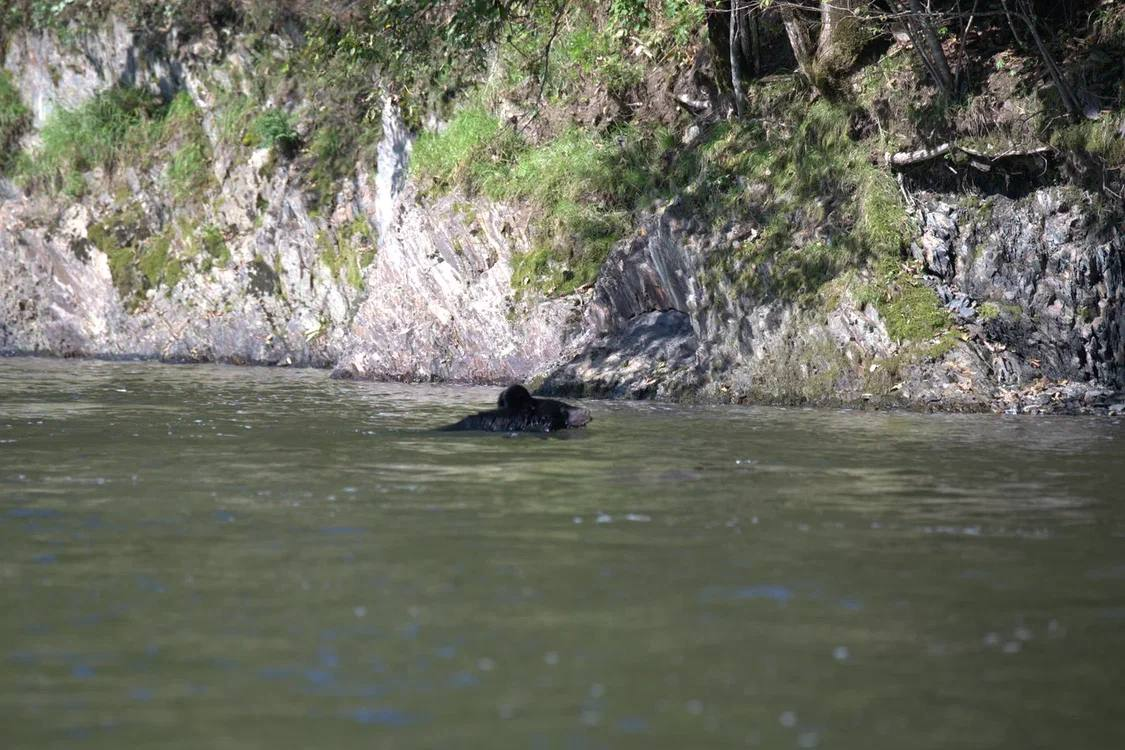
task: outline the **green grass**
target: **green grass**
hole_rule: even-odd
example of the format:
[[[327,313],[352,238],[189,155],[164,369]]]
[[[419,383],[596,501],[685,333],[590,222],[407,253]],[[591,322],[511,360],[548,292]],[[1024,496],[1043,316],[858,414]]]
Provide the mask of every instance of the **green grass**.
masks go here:
[[[182,92],[173,99],[161,124],[161,141],[172,154],[168,166],[167,178],[173,197],[182,202],[191,200],[204,192],[213,182],[211,167],[213,157],[210,144],[202,127],[201,114],[188,92]]]
[[[892,178],[870,162],[868,146],[852,139],[849,130],[851,113],[846,107],[823,100],[804,105],[784,84],[770,83],[751,100],[773,111],[773,122],[757,121],[713,127],[698,148],[698,174],[685,192],[696,215],[718,227],[732,218],[757,224],[757,234],[748,241],[713,254],[711,271],[715,279],[733,279],[743,288],[760,295],[807,302],[836,299],[840,296],[824,287],[846,271],[888,258],[897,262],[912,225]]]
[[[18,141],[21,136],[30,125],[30,112],[23,103],[18,91],[11,82],[11,78],[6,70],[0,69],[0,173],[5,173],[17,148]]]
[[[774,85],[778,92],[762,92],[771,104],[791,109],[791,126],[768,130],[757,122],[714,125],[699,144],[684,149],[669,129],[626,126],[604,134],[572,127],[538,146],[526,145],[478,104],[465,107],[442,132],[423,134],[416,146],[412,168],[422,183],[437,192],[456,188],[534,207],[533,248],[514,262],[513,283],[518,290],[531,286],[549,294],[564,294],[593,281],[613,245],[630,231],[636,211],[654,199],[685,195],[696,215],[717,225],[732,218],[755,218],[763,227],[754,241],[717,254],[717,273],[739,276],[749,289],[786,298],[810,298],[845,269],[882,257],[898,257],[911,226],[893,179],[869,161],[866,147],[849,137],[850,111],[823,100],[806,106],[795,100],[787,87]],[[815,226],[817,239],[801,241],[799,232]],[[761,185],[766,194],[748,198],[748,184]]]
[[[658,193],[669,176],[659,160],[672,141],[671,134],[660,127],[646,133],[637,128],[621,128],[608,136],[572,127],[538,146],[530,146],[476,103],[459,111],[443,131],[424,133],[416,142],[411,168],[413,174],[425,188],[437,192],[459,189],[469,194],[480,193],[497,200],[526,204],[532,210],[533,249],[514,260],[513,283],[517,291],[533,288],[548,294],[564,294],[593,281],[613,245],[630,230],[632,213],[640,203]]]
[[[442,193],[457,187],[471,192],[481,189],[485,181],[496,176],[524,146],[516,134],[478,104],[470,104],[456,113],[442,131],[427,131],[421,134],[414,145],[411,161],[411,172],[426,187]]]
[[[209,143],[202,128],[201,114],[188,94],[182,91],[167,106],[158,98],[139,89],[117,87],[104,91],[74,110],[57,109],[52,113],[41,132],[42,145],[37,152],[17,157],[16,175],[24,184],[77,197],[86,191],[85,174],[99,167],[112,173],[121,163],[146,168],[163,163],[167,164],[166,179],[172,198],[181,203],[197,201],[213,182],[210,168],[213,159]]]
[[[631,181],[615,160],[616,153],[605,141],[586,131],[571,129],[541,147],[522,151],[510,168],[486,180],[486,192],[496,199],[526,201],[539,211],[535,229],[535,249],[515,262],[513,277],[516,289],[521,289],[531,284],[549,293],[567,293],[594,280],[612,245],[630,229],[628,204],[640,180]]]
[[[40,134],[42,146],[35,154],[22,154],[17,163],[17,176],[27,184],[63,190],[72,196],[82,194],[85,184],[80,175],[97,167],[112,169],[118,162],[126,146],[153,138],[149,125],[162,118],[163,108],[159,99],[137,89],[116,87],[101,93],[74,110],[56,109],[49,117]]]

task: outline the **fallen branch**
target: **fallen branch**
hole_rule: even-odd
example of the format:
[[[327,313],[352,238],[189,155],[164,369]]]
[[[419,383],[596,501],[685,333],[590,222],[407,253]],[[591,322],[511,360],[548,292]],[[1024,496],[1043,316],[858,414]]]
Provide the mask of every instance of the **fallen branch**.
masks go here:
[[[951,151],[953,147],[952,142],[947,142],[936,147],[928,149],[921,149],[910,152],[901,152],[893,154],[888,151],[885,155],[885,161],[893,166],[906,166],[930,160],[938,157],[943,156]]]
[[[1053,151],[1052,147],[1043,145],[1025,149],[1012,148],[999,152],[989,152],[970,146],[947,142],[935,147],[903,152],[894,153],[888,152],[884,154],[885,162],[891,166],[900,167],[909,166],[944,156],[954,151],[958,151],[977,158],[993,161],[1013,157],[1021,157],[1034,156]]]
[[[1004,158],[1015,157],[1033,156],[1052,151],[1052,147],[1048,146],[1041,146],[1029,149],[1010,149],[997,153],[986,152],[967,146],[956,145],[956,149],[972,156],[993,160]]]
[[[692,113],[704,113],[711,109],[711,103],[707,101],[692,99],[685,95],[680,94],[673,97],[675,102],[687,110]]]

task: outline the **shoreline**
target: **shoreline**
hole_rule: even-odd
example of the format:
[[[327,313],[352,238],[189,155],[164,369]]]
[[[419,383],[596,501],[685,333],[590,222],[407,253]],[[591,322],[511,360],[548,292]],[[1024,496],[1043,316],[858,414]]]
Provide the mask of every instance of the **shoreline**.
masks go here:
[[[996,408],[967,408],[963,403],[944,405],[940,402],[920,404],[900,399],[881,398],[874,395],[856,400],[838,399],[787,399],[716,397],[702,391],[681,394],[677,397],[660,396],[641,398],[603,393],[578,393],[574,390],[531,388],[536,395],[574,399],[619,402],[645,402],[684,406],[720,407],[727,406],[835,410],[943,415],[976,415],[1054,417],[1125,417],[1125,391],[1104,391],[1088,384],[1081,385],[1079,394],[1061,402],[1056,398],[1070,383],[1043,385],[1033,384],[1024,390],[1036,390],[1055,400],[1055,404],[1040,403],[1016,410]],[[218,360],[172,359],[139,355],[84,355],[62,356],[50,353],[2,350],[0,360],[33,360],[63,363],[68,361],[163,365],[182,367],[197,365],[253,369],[315,370],[327,373],[329,379],[365,383],[483,387],[504,387],[509,381],[402,377],[394,378],[358,377],[352,373],[337,374],[331,366],[320,366],[311,363],[241,362]],[[1085,389],[1097,390],[1099,401],[1092,403],[1079,403]]]

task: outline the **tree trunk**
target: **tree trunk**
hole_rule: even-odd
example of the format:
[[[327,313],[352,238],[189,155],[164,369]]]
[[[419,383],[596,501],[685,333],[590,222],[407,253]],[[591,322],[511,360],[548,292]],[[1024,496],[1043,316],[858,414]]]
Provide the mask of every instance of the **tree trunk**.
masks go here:
[[[1001,4],[1010,23],[1014,14],[1026,25],[1029,31],[1033,42],[1058,92],[1063,105],[1070,117],[1074,120],[1080,119],[1084,113],[1077,96],[1051,54],[1038,30],[1030,8],[1026,0],[1019,0],[1016,14],[1011,10],[1009,0],[1002,0]]]
[[[815,85],[816,79],[815,60],[807,30],[794,9],[790,6],[782,6],[781,11],[782,21],[788,37],[801,74]]]
[[[739,24],[739,43],[743,65],[748,69],[752,76],[758,76],[760,72],[760,55],[758,49],[758,26],[757,17],[753,9],[744,7]],[[742,0],[744,4],[748,0]]]
[[[740,0],[731,0],[728,43],[729,47],[729,57],[731,73],[731,80],[736,114],[740,119],[744,114],[744,93],[742,83],[741,65],[740,16]]]
[[[751,58],[753,61],[754,73],[756,77],[762,75],[761,45],[759,19],[758,14],[754,13],[749,18],[750,24],[749,24],[751,39]]]
[[[945,97],[951,97],[955,90],[955,82],[936,32],[920,0],[908,0],[909,10],[905,9],[899,0],[893,0],[892,7],[903,16],[903,24],[919,58]]]
[[[709,0],[706,4],[706,24],[708,39],[712,53],[712,62],[714,70],[714,81],[716,89],[716,112],[725,109],[730,92],[731,73],[729,69],[730,57],[729,11],[730,3],[725,3],[720,0]]]

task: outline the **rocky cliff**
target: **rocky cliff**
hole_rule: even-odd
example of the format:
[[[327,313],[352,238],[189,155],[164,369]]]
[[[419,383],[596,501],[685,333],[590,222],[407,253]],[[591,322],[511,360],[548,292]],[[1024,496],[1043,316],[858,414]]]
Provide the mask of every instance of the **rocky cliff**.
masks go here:
[[[517,259],[534,245],[529,206],[458,192],[438,194],[421,190],[409,176],[411,138],[390,100],[384,106],[377,149],[324,184],[311,160],[286,153],[284,137],[257,139],[231,124],[237,96],[299,120],[305,103],[298,89],[255,90],[262,66],[284,66],[294,41],[277,36],[253,46],[234,36],[140,32],[115,21],[81,33],[20,32],[8,40],[3,67],[30,114],[22,145],[33,154],[55,110],[73,110],[116,88],[138,89],[186,114],[161,142],[162,156],[93,168],[65,190],[0,179],[0,352],[332,367],[339,377],[490,382],[531,380],[550,393],[614,397],[892,405],[955,410],[1070,411],[1121,410],[1125,385],[1125,241],[1120,212],[1089,191],[1060,183],[1035,185],[1021,194],[904,191],[910,248],[893,264],[858,263],[811,294],[789,292],[772,261],[739,249],[754,245],[762,227],[750,217],[704,221],[691,201],[673,197],[636,214],[631,231],[613,246],[594,283],[560,295],[520,283]],[[193,147],[207,167],[183,189],[176,166]],[[923,335],[903,336],[900,329],[919,314],[935,319]],[[815,259],[815,238],[795,250],[803,269]]]

